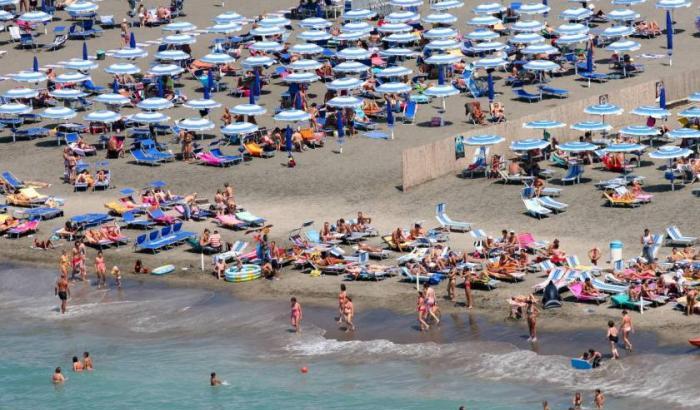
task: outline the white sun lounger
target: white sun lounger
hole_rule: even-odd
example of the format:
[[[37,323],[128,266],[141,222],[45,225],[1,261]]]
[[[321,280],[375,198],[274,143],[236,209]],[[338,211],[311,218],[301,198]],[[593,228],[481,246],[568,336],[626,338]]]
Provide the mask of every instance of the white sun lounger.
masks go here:
[[[696,242],[697,238],[693,237],[685,236],[681,234],[677,226],[669,226],[666,230],[668,237],[666,241],[667,245],[673,245],[688,246],[692,245]]]
[[[548,196],[544,196],[537,198],[537,201],[542,207],[550,209],[556,213],[565,211],[568,207],[568,204],[563,203],[555,200]]]
[[[553,213],[551,210],[546,208],[541,205],[534,199],[523,199],[523,202],[526,208],[527,213],[539,219],[543,216],[548,216]]]
[[[462,222],[454,221],[445,213],[446,207],[446,203],[440,203],[436,205],[436,218],[442,227],[443,228],[449,231],[465,232],[471,230],[471,224],[467,222]]]

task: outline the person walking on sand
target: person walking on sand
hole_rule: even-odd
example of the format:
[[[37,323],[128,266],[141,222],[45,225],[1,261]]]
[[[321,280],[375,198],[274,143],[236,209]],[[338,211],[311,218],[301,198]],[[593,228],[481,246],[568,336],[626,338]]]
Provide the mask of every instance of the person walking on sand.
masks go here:
[[[97,288],[99,289],[105,286],[106,280],[106,266],[103,254],[101,250],[99,250],[95,259],[95,266],[97,278]]]
[[[594,402],[596,409],[603,409],[604,407],[605,402],[605,398],[600,389],[596,389],[595,391]]]
[[[65,382],[65,378],[62,373],[60,367],[57,367],[52,377],[52,383],[55,384],[62,384]]]
[[[301,333],[301,323],[303,316],[301,305],[297,301],[296,297],[291,297],[291,323],[297,333]]]
[[[632,345],[629,339],[629,334],[633,331],[632,320],[627,311],[628,310],[622,310],[622,320],[620,328],[622,335],[625,349],[631,352],[632,350]]]
[[[355,331],[355,326],[353,322],[354,312],[354,306],[351,297],[347,295],[346,302],[344,305],[344,321],[347,323],[346,332]]]
[[[619,359],[619,354],[617,348],[617,344],[619,340],[618,331],[615,325],[614,321],[610,320],[608,323],[607,339],[610,341],[611,351],[613,359]]]
[[[644,229],[643,234],[641,238],[642,250],[642,255],[646,260],[650,264],[654,262],[653,249],[654,241],[649,229]]]
[[[464,276],[464,285],[467,309],[471,309],[473,308],[473,304],[471,288],[471,283],[472,275],[471,271],[466,271],[465,275]]]
[[[339,315],[337,320],[338,324],[342,323],[345,309],[344,308],[345,304],[347,301],[347,296],[346,285],[341,283],[340,288],[340,292],[338,296],[338,305],[339,305],[338,309]]]
[[[536,328],[537,318],[539,311],[530,297],[527,302],[527,307],[526,312],[527,320],[529,331],[529,337],[528,341],[533,342],[537,342]]]
[[[67,300],[70,295],[69,283],[66,276],[62,274],[59,278],[56,284],[55,289],[55,295],[58,296],[61,302],[60,309],[61,313],[65,314],[67,310]]]

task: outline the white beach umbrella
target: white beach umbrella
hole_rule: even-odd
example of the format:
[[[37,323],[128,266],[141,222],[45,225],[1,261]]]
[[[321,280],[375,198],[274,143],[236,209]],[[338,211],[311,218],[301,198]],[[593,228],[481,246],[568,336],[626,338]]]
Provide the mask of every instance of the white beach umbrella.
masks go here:
[[[150,111],[162,110],[171,108],[175,105],[171,101],[164,98],[158,97],[151,97],[143,100],[137,103],[137,107],[143,110]]]
[[[111,65],[104,69],[104,71],[110,74],[117,75],[136,74],[141,72],[141,69],[135,65],[130,63],[116,63]]]
[[[197,29],[197,26],[189,22],[183,21],[173,22],[165,25],[160,28],[164,31],[167,31],[184,33],[194,31]]]
[[[199,132],[214,129],[216,125],[211,121],[205,118],[201,118],[191,117],[176,122],[176,125],[180,128],[189,131],[194,131]]]
[[[86,71],[95,69],[100,66],[95,62],[90,60],[76,59],[71,60],[62,62],[61,64],[64,69],[82,71]]]
[[[174,64],[159,64],[151,67],[148,72],[152,75],[157,76],[172,76],[180,74],[184,72],[184,68]]]
[[[343,16],[345,20],[368,20],[376,16],[376,12],[366,9],[352,9],[354,10],[349,10],[345,12]]]
[[[333,67],[333,71],[337,72],[346,73],[360,73],[365,72],[371,68],[364,64],[357,61],[345,61]]]
[[[287,65],[287,69],[294,71],[313,71],[319,69],[324,65],[320,62],[315,60],[305,59],[299,59],[301,60],[296,60]]]
[[[236,122],[225,126],[220,129],[221,133],[225,135],[243,135],[253,133],[258,130],[258,126],[254,124],[247,122]]]
[[[363,85],[362,81],[356,78],[349,77],[345,78],[336,79],[331,82],[326,84],[326,87],[331,90],[340,91],[359,89]]]
[[[181,50],[163,50],[155,54],[155,58],[162,61],[177,61],[188,60],[190,57],[190,55]]]
[[[53,81],[56,83],[80,83],[85,81],[90,80],[90,76],[77,72],[70,72],[64,73],[59,75],[55,77]]]
[[[437,27],[424,32],[423,34],[423,38],[431,40],[438,39],[442,39],[455,38],[460,34],[452,28],[448,27]]]
[[[30,99],[34,98],[38,96],[38,90],[23,87],[21,88],[15,88],[5,91],[2,95],[3,98],[12,100],[13,99]]]
[[[24,104],[18,103],[7,103],[0,105],[0,114],[9,115],[18,115],[27,114],[33,111],[31,107]]]
[[[40,116],[47,119],[62,120],[67,120],[75,117],[77,113],[73,109],[66,107],[53,107],[45,109],[41,114],[40,112]]]
[[[410,11],[402,10],[404,11],[396,11],[389,14],[385,16],[384,20],[390,23],[405,23],[413,21],[416,21],[420,19],[420,15],[414,12]]]
[[[175,34],[173,35],[169,35],[164,37],[162,41],[163,44],[174,45],[187,45],[196,43],[196,39],[194,36],[187,34]]]
[[[93,122],[97,122],[106,124],[110,124],[114,122],[119,121],[122,117],[121,115],[115,112],[107,110],[96,110],[98,111],[93,111],[89,113],[83,117],[85,121]]]
[[[78,99],[86,96],[88,94],[78,89],[67,88],[63,88],[54,90],[49,93],[52,97],[59,99],[72,100]]]
[[[143,58],[149,55],[145,50],[138,47],[133,48],[124,48],[120,49],[113,53],[112,57],[119,59],[134,59]]]
[[[137,123],[148,124],[154,124],[166,122],[170,120],[170,117],[162,113],[158,112],[139,112],[128,117],[129,120]]]
[[[305,43],[301,44],[296,44],[289,48],[289,52],[295,54],[308,55],[312,55],[319,54],[323,52],[323,48],[315,44],[311,43]]]
[[[239,104],[230,109],[230,113],[238,115],[245,115],[252,116],[263,115],[268,111],[263,107],[256,104]]]
[[[297,38],[302,40],[309,41],[322,41],[330,39],[332,36],[328,32],[320,30],[308,30],[310,31],[305,31],[301,33],[297,34]]]
[[[235,58],[225,53],[209,53],[199,59],[199,60],[205,63],[216,65],[223,65],[233,63],[235,60]]]
[[[47,80],[46,74],[40,71],[21,71],[14,74],[10,74],[10,78],[18,82],[36,83],[41,82]]]

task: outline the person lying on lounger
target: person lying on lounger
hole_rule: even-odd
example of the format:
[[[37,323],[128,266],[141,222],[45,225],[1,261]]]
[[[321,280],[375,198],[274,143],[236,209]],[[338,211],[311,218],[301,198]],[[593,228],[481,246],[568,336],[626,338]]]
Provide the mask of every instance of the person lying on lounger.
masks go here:
[[[407,240],[405,236],[404,235],[403,230],[399,227],[397,227],[392,233],[391,238],[394,245],[398,251],[403,252],[406,245]]]
[[[591,281],[590,278],[586,278],[583,284],[582,293],[583,295],[588,296],[596,297],[600,295],[600,292],[593,286]]]
[[[1,223],[0,224],[0,233],[3,233],[19,225],[19,220],[10,215]]]
[[[421,227],[421,223],[415,223],[413,227],[410,231],[408,239],[410,240],[414,240],[416,239],[425,237],[426,233],[425,229]]]
[[[367,244],[361,241],[358,245],[358,251],[360,252],[377,253],[381,253],[383,249],[381,247],[373,246]]]

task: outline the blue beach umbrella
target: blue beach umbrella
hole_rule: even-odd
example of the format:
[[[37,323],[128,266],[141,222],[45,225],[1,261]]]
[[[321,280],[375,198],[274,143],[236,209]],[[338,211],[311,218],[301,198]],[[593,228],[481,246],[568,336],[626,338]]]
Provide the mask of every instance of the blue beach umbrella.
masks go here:
[[[86,42],[84,40],[82,48],[82,59],[84,60],[88,60],[89,58],[88,51],[88,47]]]
[[[541,129],[545,130],[550,129],[561,128],[566,126],[566,124],[558,121],[544,120],[534,120],[536,121],[531,121],[523,124],[523,128],[530,129]]]
[[[475,136],[470,136],[464,139],[464,144],[471,146],[483,146],[494,145],[505,141],[504,137],[497,135],[473,135]]]
[[[666,32],[667,48],[667,52],[669,56],[669,65],[672,65],[673,39],[673,21],[671,15],[671,11],[666,9]]]
[[[644,125],[630,125],[620,129],[620,133],[626,135],[640,137],[648,136],[652,137],[660,134],[660,132],[657,128]]]
[[[285,133],[285,150],[289,153],[293,150],[292,135],[292,130],[290,125],[289,124],[286,128]]]
[[[33,89],[29,88],[15,88],[6,91],[2,95],[2,97],[9,100],[16,99],[29,99],[34,98],[38,96],[38,90]]]
[[[326,103],[327,106],[339,108],[357,108],[363,106],[363,100],[359,98],[352,96],[339,96],[331,99]]]
[[[173,107],[173,103],[165,98],[157,97],[152,97],[143,100],[137,103],[137,107],[143,110],[147,111],[151,111],[168,109]]]
[[[136,40],[134,32],[132,31],[130,34],[129,47],[132,48],[136,48]]]
[[[120,106],[130,104],[130,99],[117,93],[113,93],[109,94],[101,94],[95,97],[93,101],[102,103],[108,106]]]
[[[34,72],[38,72],[39,70],[39,65],[38,58],[39,57],[35,56],[33,58],[33,70]]]
[[[659,92],[659,106],[660,108],[665,110],[666,108],[666,95],[665,88],[666,87],[662,86]]]
[[[592,143],[587,142],[583,141],[570,141],[562,144],[557,145],[557,149],[561,150],[561,151],[578,153],[581,152],[588,152],[597,150],[598,146]]]
[[[399,82],[387,82],[381,84],[376,88],[376,92],[382,94],[387,94],[385,93],[394,94],[400,94],[409,93],[412,89],[410,85],[405,83]]]
[[[495,94],[494,85],[492,74],[492,70],[487,70],[487,78],[488,92],[488,96],[489,102],[493,102]]]

